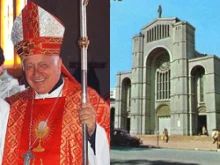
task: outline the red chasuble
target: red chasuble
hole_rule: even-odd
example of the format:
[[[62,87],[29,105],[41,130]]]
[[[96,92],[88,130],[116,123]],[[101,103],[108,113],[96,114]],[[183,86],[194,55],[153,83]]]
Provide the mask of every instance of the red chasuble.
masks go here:
[[[62,123],[62,119],[64,107],[64,103],[65,99],[63,98],[54,98],[34,100],[33,109],[32,108],[32,100],[28,101],[27,109],[24,120],[24,125],[22,131],[22,136],[20,140],[19,147],[19,155],[26,153],[29,146],[29,137],[31,137],[31,143],[30,141],[31,151],[35,158],[31,160],[31,164],[54,164],[52,165],[60,164],[60,159],[59,154],[60,156],[61,133]],[[22,157],[19,157],[19,164],[22,164],[24,160]],[[31,116],[33,117],[32,122],[31,121]],[[31,125],[31,130],[29,129]],[[47,118],[48,122],[46,123]],[[55,108],[52,107],[55,106]]]
[[[31,111],[32,107],[32,103],[33,91],[30,89],[21,93],[19,93],[9,98],[8,101],[11,105],[9,119],[7,127],[3,157],[2,164],[5,165],[23,165],[23,160],[22,155],[26,153],[29,146],[29,137],[31,137],[31,145],[37,136],[38,138],[34,144],[31,151],[35,158],[31,160],[31,165],[82,165],[82,127],[79,120],[78,111],[81,105],[81,86],[77,83],[70,81],[65,77],[65,83],[62,92],[62,97],[58,99],[54,109],[47,123],[46,127],[43,127],[45,121],[52,109],[56,98],[35,100],[34,101],[33,111]],[[90,102],[96,110],[97,115],[96,117],[97,123],[105,129],[109,141],[110,124],[109,123],[110,114],[109,107],[98,95],[94,90],[88,89],[89,100]],[[33,112],[33,117],[32,121],[33,125],[31,128],[31,135],[30,132],[30,128],[31,112]],[[44,128],[41,132],[38,130]]]

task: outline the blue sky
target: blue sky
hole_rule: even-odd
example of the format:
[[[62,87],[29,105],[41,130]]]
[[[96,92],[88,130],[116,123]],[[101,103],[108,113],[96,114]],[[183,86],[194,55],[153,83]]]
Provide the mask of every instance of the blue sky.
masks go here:
[[[149,23],[155,20],[158,16],[157,10],[159,5],[161,5],[163,10],[162,17],[167,18],[174,17],[178,17],[180,20],[188,22],[196,28],[195,34],[196,50],[200,52],[200,53],[213,54],[220,56],[220,0],[129,0],[117,1],[111,0],[110,15],[110,87],[115,89],[116,85],[116,73],[124,71],[130,71],[132,66],[132,37],[140,32],[143,27]]]

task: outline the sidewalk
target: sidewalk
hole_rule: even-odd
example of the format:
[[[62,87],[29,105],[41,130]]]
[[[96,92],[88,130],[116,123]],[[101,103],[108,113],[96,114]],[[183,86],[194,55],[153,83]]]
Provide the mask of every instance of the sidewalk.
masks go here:
[[[159,147],[160,148],[167,148],[184,149],[197,150],[216,151],[220,151],[218,148],[217,150],[217,144],[215,143],[214,145],[212,142],[212,137],[208,136],[188,136],[174,135],[169,137],[169,139],[168,143],[166,143],[159,138],[162,136],[150,135],[134,135],[139,138],[143,141],[142,147],[143,146],[145,146],[155,148]]]

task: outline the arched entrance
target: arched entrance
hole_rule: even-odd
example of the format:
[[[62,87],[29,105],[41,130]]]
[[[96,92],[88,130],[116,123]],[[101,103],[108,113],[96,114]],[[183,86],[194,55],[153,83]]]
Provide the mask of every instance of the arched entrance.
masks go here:
[[[192,100],[192,112],[196,113],[194,114],[196,115],[192,117],[192,123],[195,123],[193,124],[192,125],[192,129],[195,129],[197,134],[201,135],[202,133],[202,129],[203,125],[207,130],[207,120],[206,113],[205,94],[205,83],[206,85],[205,78],[205,70],[203,66],[198,65],[193,68],[191,72],[192,81],[191,86]]]
[[[130,131],[130,116],[129,116],[131,109],[130,110],[131,106],[131,82],[129,78],[125,78],[122,82],[122,90],[121,107],[121,124],[122,128],[126,129],[126,130]]]
[[[168,106],[170,103],[170,90],[171,92],[170,77],[171,73],[170,68],[170,55],[167,49],[166,49],[162,47],[157,47],[150,52],[147,58],[146,65],[146,95],[149,95],[149,99],[146,99],[146,113],[151,115],[149,115],[146,119],[147,119],[148,123],[146,123],[148,129],[150,133],[157,133],[158,130],[160,134],[164,128],[167,127],[168,131],[170,131],[170,113],[169,113],[165,113],[167,108],[169,112],[170,112],[170,107]],[[150,121],[151,125],[148,125]]]

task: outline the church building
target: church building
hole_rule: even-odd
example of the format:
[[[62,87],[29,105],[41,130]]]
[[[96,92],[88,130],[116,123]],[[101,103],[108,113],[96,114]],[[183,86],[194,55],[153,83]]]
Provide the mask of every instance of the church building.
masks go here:
[[[201,53],[195,49],[195,28],[189,22],[183,21],[178,18],[162,18],[160,17],[142,28],[139,34],[133,37],[132,56],[132,66],[130,71],[122,72],[117,73],[117,79],[115,91],[115,98],[111,100],[111,126],[115,128],[122,128],[127,130],[132,134],[161,134],[166,127],[170,135],[200,135],[204,125],[210,135],[213,128],[220,129],[220,58],[215,55],[209,55]]]

